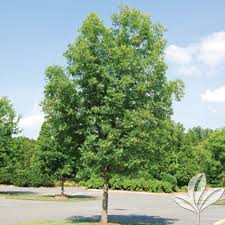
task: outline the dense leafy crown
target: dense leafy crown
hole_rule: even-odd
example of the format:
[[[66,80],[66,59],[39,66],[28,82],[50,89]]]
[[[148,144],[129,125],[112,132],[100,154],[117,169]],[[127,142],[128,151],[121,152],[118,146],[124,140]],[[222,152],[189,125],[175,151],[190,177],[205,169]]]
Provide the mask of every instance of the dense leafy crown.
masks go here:
[[[90,165],[102,174],[121,171],[128,171],[141,163],[147,154],[151,154],[156,151],[157,141],[150,141],[159,137],[160,127],[164,126],[169,121],[172,114],[172,101],[174,96],[179,100],[183,93],[183,84],[178,81],[168,81],[165,74],[167,67],[164,61],[164,50],[166,42],[163,37],[164,29],[160,24],[153,24],[148,15],[142,13],[138,10],[123,6],[120,11],[112,15],[112,28],[107,28],[95,13],[89,15],[83,24],[79,35],[74,43],[69,46],[65,54],[68,64],[67,68],[52,67],[47,70],[49,82],[46,90],[47,100],[44,107],[49,119],[55,122],[64,120],[57,126],[57,130],[70,129],[67,133],[74,134],[79,131],[83,135],[82,142],[79,148],[82,152],[82,158],[86,165]],[[69,138],[64,133],[62,137]],[[65,119],[63,115],[68,115]]]

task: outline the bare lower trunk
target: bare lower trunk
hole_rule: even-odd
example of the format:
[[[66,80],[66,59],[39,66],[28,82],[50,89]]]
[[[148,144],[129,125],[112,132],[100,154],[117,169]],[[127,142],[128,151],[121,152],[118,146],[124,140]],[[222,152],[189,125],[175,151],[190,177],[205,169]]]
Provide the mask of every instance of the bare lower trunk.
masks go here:
[[[64,196],[65,195],[64,188],[64,177],[61,177],[61,195]]]
[[[108,180],[106,180],[104,185],[103,192],[102,208],[101,224],[107,224],[108,222],[108,191],[109,187]]]

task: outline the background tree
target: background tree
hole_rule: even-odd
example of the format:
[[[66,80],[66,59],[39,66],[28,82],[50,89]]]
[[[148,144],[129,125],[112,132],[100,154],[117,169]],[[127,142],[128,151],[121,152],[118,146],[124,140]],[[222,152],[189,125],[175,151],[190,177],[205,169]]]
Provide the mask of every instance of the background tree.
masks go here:
[[[108,219],[108,191],[110,178],[115,174],[122,175],[133,172],[138,172],[137,168],[145,165],[144,162],[149,162],[159,154],[160,148],[159,144],[163,144],[163,128],[166,122],[171,119],[172,112],[172,102],[174,94],[178,101],[183,93],[183,85],[181,81],[174,82],[168,81],[165,74],[167,67],[164,61],[164,55],[165,41],[163,37],[164,28],[161,25],[152,23],[149,16],[135,9],[124,6],[120,11],[112,16],[113,24],[111,28],[106,28],[102,22],[95,14],[91,14],[84,22],[79,35],[75,42],[69,46],[65,56],[68,61],[67,73],[70,74],[73,80],[76,84],[76,94],[81,99],[79,108],[85,136],[84,142],[81,146],[82,156],[83,163],[102,177],[104,181],[103,200],[102,223],[107,223]]]
[[[165,131],[161,137],[165,145],[158,145],[161,149],[161,153],[157,159],[155,160],[153,165],[150,165],[150,170],[153,175],[154,173],[154,178],[159,180],[164,178],[166,175],[168,181],[175,182],[179,187],[187,185],[190,179],[199,172],[200,169],[195,152],[194,146],[189,137],[186,133],[185,129],[182,124],[170,121],[162,130]]]
[[[194,127],[190,129],[188,129],[187,134],[187,136],[190,140],[193,146],[194,145],[200,144],[199,143],[204,141],[210,134],[211,132],[212,134],[212,130],[207,128],[206,129],[202,128],[199,125],[198,127]]]
[[[10,183],[11,181],[11,164],[9,163],[12,155],[12,151],[11,151],[13,143],[12,142],[12,136],[13,134],[17,134],[19,130],[17,124],[18,126],[19,117],[17,116],[12,104],[10,102],[6,97],[2,97],[4,98],[0,98],[0,166],[0,182],[3,183]]]
[[[204,143],[204,148],[209,152],[210,156],[210,160],[207,161],[206,166],[206,172],[208,176],[210,183],[213,184],[223,186],[225,185],[225,128],[221,129],[219,129],[210,134],[206,141]]]
[[[213,131],[211,129],[203,128],[199,126],[198,127],[194,127],[190,129],[187,130],[186,135],[187,140],[189,143],[190,148],[192,148],[194,152],[194,156],[191,161],[195,160],[195,165],[197,162],[198,168],[198,173],[204,173],[208,174],[209,170],[208,172],[207,166],[211,160],[211,156],[210,152],[207,148],[205,144],[207,140]],[[197,174],[197,172],[194,173]]]
[[[10,158],[8,162],[11,166],[11,173],[12,173],[10,177],[12,178],[14,184],[21,186],[29,186],[30,182],[30,181],[28,177],[30,173],[30,168],[32,163],[32,159],[35,153],[36,147],[36,141],[25,137],[20,136],[22,137],[14,137],[12,141],[11,151],[12,153]]]

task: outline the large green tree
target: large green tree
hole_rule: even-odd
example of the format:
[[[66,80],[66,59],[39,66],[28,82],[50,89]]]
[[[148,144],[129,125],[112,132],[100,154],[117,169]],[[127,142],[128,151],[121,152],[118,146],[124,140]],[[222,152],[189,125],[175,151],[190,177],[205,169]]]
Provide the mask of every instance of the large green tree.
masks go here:
[[[72,112],[76,112],[82,125],[80,129],[84,135],[84,141],[80,147],[83,164],[90,168],[103,178],[104,182],[102,212],[102,223],[108,223],[108,190],[110,177],[115,174],[123,175],[133,172],[158,156],[161,150],[160,145],[163,145],[164,126],[170,119],[173,112],[172,107],[173,95],[178,101],[183,94],[183,83],[179,81],[167,81],[166,72],[167,67],[164,61],[164,50],[166,42],[163,37],[164,29],[160,24],[153,24],[149,16],[136,9],[123,6],[118,13],[113,14],[111,28],[106,27],[96,14],[92,13],[84,22],[76,41],[70,45],[65,55],[68,65],[64,73],[76,84],[73,92],[75,96],[79,96],[79,107],[65,107]],[[71,122],[64,123],[69,127]]]

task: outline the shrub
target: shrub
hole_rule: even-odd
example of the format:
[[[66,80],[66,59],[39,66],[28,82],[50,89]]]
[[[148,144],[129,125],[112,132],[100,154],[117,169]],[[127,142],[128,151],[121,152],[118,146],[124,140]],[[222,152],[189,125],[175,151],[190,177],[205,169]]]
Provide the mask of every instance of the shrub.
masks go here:
[[[104,184],[103,185],[103,181],[102,178],[97,177],[93,176],[95,177],[91,177],[89,180],[85,181],[81,181],[80,184],[82,186],[84,186],[88,188],[98,189],[102,188]]]
[[[144,178],[132,179],[125,179],[117,177],[113,177],[110,181],[110,188],[116,190],[121,190],[138,191],[157,192],[164,192],[169,193],[173,192],[173,184],[170,183],[166,181],[152,180],[145,180]],[[86,181],[80,181],[80,185],[85,186],[89,188],[99,189],[103,187],[103,180],[100,178],[95,176]]]
[[[161,187],[163,192],[168,193],[172,193],[174,190],[174,188],[172,184],[168,182],[162,182]]]
[[[67,187],[79,187],[79,184],[77,182],[69,180],[67,180],[64,182],[64,186]],[[60,186],[61,185],[61,181],[55,181],[54,184],[56,186]]]
[[[161,173],[161,177],[160,175],[162,181],[167,182],[171,184],[172,184],[173,190],[176,191],[177,184],[177,180],[176,177],[173,176],[169,174],[165,173]]]
[[[20,170],[16,171],[16,176],[14,178],[13,182],[16,186],[25,187],[29,186],[29,182],[28,175],[27,171],[23,170]]]
[[[110,189],[117,190],[121,190],[122,188],[122,183],[123,179],[119,177],[112,177],[114,178],[110,179],[109,183],[110,185]]]

